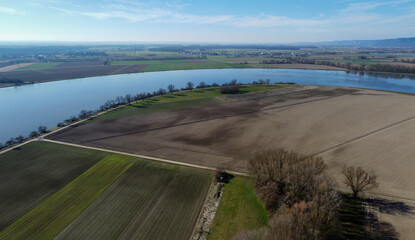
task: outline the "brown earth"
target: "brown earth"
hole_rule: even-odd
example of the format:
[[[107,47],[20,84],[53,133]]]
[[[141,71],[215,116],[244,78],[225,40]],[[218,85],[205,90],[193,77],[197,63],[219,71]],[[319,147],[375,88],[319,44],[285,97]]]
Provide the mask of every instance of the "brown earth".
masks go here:
[[[281,147],[311,155],[321,154],[330,166],[330,172],[337,176],[344,163],[358,165],[368,169],[373,169],[378,173],[381,186],[379,193],[415,199],[414,175],[409,167],[411,155],[415,152],[413,136],[415,136],[415,96],[367,90],[335,87],[320,87],[315,89],[269,97],[180,110],[160,112],[116,119],[92,122],[57,133],[52,139],[169,159],[214,167],[222,167],[240,171],[246,171],[246,162],[257,150]]]
[[[246,172],[246,162],[255,152],[263,149],[280,147],[311,155],[321,155],[329,166],[329,173],[336,178],[340,188],[344,188],[341,170],[345,164],[362,167],[376,172],[381,187],[372,193],[385,198],[394,198],[400,205],[404,202],[415,206],[415,167],[414,163],[415,147],[415,96],[377,91],[338,87],[320,87],[303,91],[259,98],[247,98],[241,95],[241,100],[194,108],[145,114],[116,119],[91,122],[53,135],[52,139],[121,151],[136,153],[179,161]],[[411,225],[415,220],[415,209],[405,213],[395,212],[382,212],[378,216],[385,221],[392,223],[393,230],[404,239],[408,239],[415,234],[415,230]]]
[[[20,70],[4,72],[0,72],[0,78],[19,79],[25,82],[44,82],[70,79],[88,77],[108,75],[116,74],[133,73],[139,72],[148,65],[144,64],[134,65],[92,65],[92,63],[89,63],[84,66],[81,66],[77,63],[65,63],[56,67],[48,69],[30,70]]]
[[[33,64],[35,63],[19,63],[21,64],[17,64],[3,67],[0,68],[0,72],[6,72],[10,71],[23,67],[28,66]]]

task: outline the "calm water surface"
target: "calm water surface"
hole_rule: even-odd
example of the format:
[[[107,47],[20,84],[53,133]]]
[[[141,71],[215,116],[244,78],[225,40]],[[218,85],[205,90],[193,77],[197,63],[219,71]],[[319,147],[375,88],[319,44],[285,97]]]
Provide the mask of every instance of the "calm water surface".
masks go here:
[[[194,82],[195,86],[200,82],[204,81],[209,84],[216,83],[221,84],[236,79],[243,84],[260,79],[269,79],[273,82],[292,82],[300,84],[310,84],[344,86],[377,89],[411,93],[415,93],[415,81],[408,78],[397,79],[393,78],[355,74],[350,74],[340,71],[279,69],[212,69],[208,70],[193,70],[139,73],[86,78],[43,83],[16,87],[0,88],[0,142],[4,143],[7,140],[20,134],[26,136],[41,125],[51,128],[55,127],[57,123],[77,114],[82,110],[95,110],[106,101],[114,98],[120,95],[133,94],[166,88],[170,84],[174,84],[176,88],[184,87],[188,81]]]

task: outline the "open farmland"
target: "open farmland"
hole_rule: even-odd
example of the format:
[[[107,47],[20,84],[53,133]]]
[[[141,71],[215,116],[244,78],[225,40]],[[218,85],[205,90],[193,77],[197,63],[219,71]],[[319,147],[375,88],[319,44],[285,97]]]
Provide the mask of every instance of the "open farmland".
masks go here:
[[[247,68],[251,66],[237,63],[230,63],[219,61],[212,60],[208,59],[191,59],[189,60],[161,60],[139,61],[115,61],[111,62],[111,65],[120,65],[147,64],[142,70],[144,72],[158,71],[181,70],[200,69],[233,68]]]
[[[45,69],[52,68],[61,64],[61,62],[48,62],[46,63],[38,63],[32,64],[15,69],[16,71],[25,70],[34,70]]]
[[[16,64],[3,67],[0,67],[0,72],[6,72],[21,68],[28,67],[34,63],[19,63],[21,64]]]
[[[388,192],[393,189],[393,195],[415,199],[415,192],[410,183],[415,181],[414,176],[407,164],[414,148],[409,147],[412,143],[411,131],[402,136],[397,132],[388,140],[374,142],[370,140],[372,135],[388,131],[415,123],[415,100],[414,96],[368,90],[334,87],[320,87],[299,92],[256,99],[243,99],[244,95],[240,95],[242,100],[218,104],[171,111],[165,111],[91,122],[59,133],[50,138],[58,140],[171,159],[186,162],[241,171],[246,171],[246,162],[257,150],[281,147],[312,155],[323,153],[331,150],[347,148],[359,139],[360,143],[356,144],[361,150],[359,155],[353,155],[354,162],[349,158],[332,158],[325,154],[326,160],[333,172],[339,171],[343,164],[350,164],[362,161],[368,163],[359,165],[379,170],[380,192]],[[373,154],[394,146],[398,149],[407,146],[405,153],[396,152],[392,161],[378,162],[378,158]]]
[[[0,234],[0,239],[79,239],[155,239],[185,239],[190,237],[212,179],[211,174],[204,171],[156,163],[139,159],[134,157],[115,154],[110,154],[79,148],[41,142],[37,142],[26,145],[22,149],[12,151],[2,155],[5,159],[0,158],[0,163],[7,161],[13,166],[1,170],[9,170],[1,176],[3,180],[0,186],[5,194],[1,195],[3,203],[11,203],[14,199],[15,205],[1,205],[4,209],[1,217],[7,220]],[[38,173],[32,170],[40,167],[46,176],[54,173],[63,178],[66,171],[73,172],[78,161],[91,162],[88,167],[67,182],[39,197],[30,207],[19,209],[16,204],[21,204],[27,199],[18,199],[20,193],[26,192],[26,197],[31,199],[36,192],[23,189],[10,189],[2,187],[12,184],[3,176],[23,175],[19,172],[28,163],[34,164],[26,170],[32,173]],[[31,184],[28,180],[35,181],[46,177],[33,176],[23,183],[27,189],[35,187],[40,188],[49,186],[40,186]],[[14,208],[20,210],[17,217],[9,216]],[[56,179],[48,179],[52,183],[58,185],[60,181]],[[68,161],[72,165],[62,164],[61,158]],[[68,169],[59,169],[59,164]],[[42,156],[37,161],[37,154]],[[20,160],[12,164],[12,160]]]
[[[137,65],[118,65],[108,66],[98,62],[98,65],[92,65],[91,63],[84,65],[81,63],[64,63],[57,66],[53,67],[40,66],[40,69],[19,70],[4,72],[0,72],[0,78],[14,79],[18,79],[22,81],[28,83],[35,82],[45,82],[59,80],[88,77],[108,75],[139,72],[146,66],[145,64]],[[33,68],[32,66],[37,67],[36,63],[35,65],[27,66]]]
[[[179,171],[175,169],[162,168],[152,165],[137,164],[132,167],[99,198],[62,232],[58,235],[57,239],[155,239],[184,239],[189,237],[192,231],[210,183],[210,178],[197,170]]]
[[[219,88],[208,88],[206,89],[197,89],[190,91],[183,91],[179,93],[168,94],[161,96],[148,99],[125,106],[114,111],[111,111],[94,119],[94,121],[98,121],[130,116],[152,113],[162,111],[167,111],[180,109],[194,107],[199,107],[205,105],[209,105],[222,102],[217,96],[228,96],[231,94],[221,94]],[[281,84],[276,85],[248,85],[240,87],[238,94],[276,89],[288,87],[291,85]]]
[[[0,239],[51,239],[59,233],[66,226],[70,223],[82,212],[109,186],[125,171],[134,163],[121,157],[115,156],[108,156],[96,164],[70,183],[29,212],[5,229],[0,234]]]
[[[58,191],[60,189],[76,178],[98,161],[108,155],[105,153],[81,149],[55,144],[48,144],[36,142],[24,146],[18,149],[0,155],[0,231],[12,223],[24,214]]]
[[[246,165],[248,159],[258,150],[281,147],[310,155],[322,155],[329,167],[329,173],[337,180],[340,188],[344,188],[341,170],[344,165],[360,166],[368,170],[374,170],[377,174],[380,187],[372,192],[395,200],[375,210],[383,209],[379,215],[391,222],[403,239],[408,239],[415,234],[411,224],[415,218],[413,203],[415,199],[413,154],[415,156],[415,97],[411,95],[340,87],[317,87],[280,95],[265,95],[258,93],[258,97],[245,95],[231,96],[230,102],[168,111],[162,109],[157,112],[93,121],[53,135],[53,139],[104,148],[158,157],[195,164],[247,172]],[[407,211],[389,211],[403,205]]]

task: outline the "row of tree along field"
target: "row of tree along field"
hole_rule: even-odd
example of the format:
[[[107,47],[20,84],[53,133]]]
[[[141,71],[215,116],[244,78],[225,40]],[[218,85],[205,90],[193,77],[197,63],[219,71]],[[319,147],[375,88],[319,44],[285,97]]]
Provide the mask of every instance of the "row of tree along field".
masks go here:
[[[379,63],[366,65],[366,64],[355,65],[350,62],[344,63],[328,61],[317,60],[311,59],[302,59],[286,58],[288,59],[274,60],[264,60],[259,62],[262,64],[306,64],[325,65],[329,66],[342,68],[355,71],[383,72],[396,73],[415,74],[415,66],[410,66],[394,64],[381,64]]]
[[[95,110],[83,110],[76,116],[72,116],[57,124],[57,127],[64,127],[71,124],[84,119],[87,119],[101,112],[107,111],[111,109],[119,107],[119,106],[128,105],[134,102],[142,101],[150,98],[162,96],[168,93],[173,93],[183,91],[190,91],[194,89],[203,89],[213,87],[220,87],[220,92],[223,94],[227,94],[238,93],[240,84],[235,79],[227,83],[220,85],[216,83],[211,84],[207,84],[204,82],[200,82],[195,88],[195,84],[192,82],[187,82],[186,87],[178,89],[173,84],[169,84],[166,89],[161,87],[158,91],[148,92],[144,92],[136,94],[127,94],[124,96],[119,96],[112,100],[108,100],[97,109]],[[26,137],[20,135],[16,137],[12,137],[4,143],[0,143],[0,149],[11,147],[17,144],[24,142],[25,140],[34,138],[49,131],[45,126],[39,126],[37,131],[33,131]],[[270,84],[270,79],[262,80],[264,79],[259,79],[258,81],[254,81],[250,84],[257,85]]]

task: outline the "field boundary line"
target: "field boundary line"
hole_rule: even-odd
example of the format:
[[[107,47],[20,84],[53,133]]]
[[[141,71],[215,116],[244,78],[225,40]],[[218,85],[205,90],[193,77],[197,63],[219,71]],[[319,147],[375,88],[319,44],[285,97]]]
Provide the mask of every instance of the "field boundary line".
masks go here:
[[[182,162],[166,159],[143,155],[124,152],[107,149],[82,145],[71,143],[59,141],[48,139],[41,139],[40,141],[48,142],[75,147],[83,148],[87,149],[100,151],[130,156],[150,160],[177,165],[189,167],[206,170],[213,171],[219,170],[217,168],[200,165]],[[229,170],[225,170],[226,172],[237,175],[245,176],[249,176],[248,174],[240,172]]]
[[[343,146],[361,139],[369,136],[383,131],[393,127],[407,122],[415,119],[415,116],[413,116],[394,123],[389,124],[385,126],[370,132],[343,142],[331,147],[316,153],[315,153],[309,156],[313,157],[327,152]]]
[[[206,195],[203,204],[201,208],[198,216],[194,225],[192,233],[190,237],[189,236],[189,240],[193,239],[193,238],[195,235],[197,230],[198,224],[202,216],[206,206],[208,202],[209,193],[210,193],[215,185],[216,178],[213,178],[210,184],[208,191],[207,190]]]

